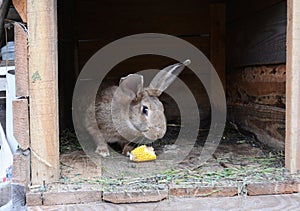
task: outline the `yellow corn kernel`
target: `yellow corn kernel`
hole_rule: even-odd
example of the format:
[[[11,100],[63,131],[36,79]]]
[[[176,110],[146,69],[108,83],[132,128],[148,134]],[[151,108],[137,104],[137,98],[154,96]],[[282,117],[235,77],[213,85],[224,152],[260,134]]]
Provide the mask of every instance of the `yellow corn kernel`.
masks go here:
[[[137,162],[149,161],[154,160],[156,159],[156,155],[154,151],[153,147],[148,147],[145,145],[141,145],[130,152],[130,160]]]

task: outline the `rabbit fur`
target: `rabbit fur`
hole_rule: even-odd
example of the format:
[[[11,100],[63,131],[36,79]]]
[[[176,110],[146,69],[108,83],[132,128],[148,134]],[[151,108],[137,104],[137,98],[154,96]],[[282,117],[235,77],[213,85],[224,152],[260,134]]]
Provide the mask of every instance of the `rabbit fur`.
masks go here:
[[[132,150],[131,142],[140,137],[144,137],[153,141],[162,138],[166,132],[166,119],[164,113],[164,106],[158,98],[161,94],[176,78],[190,62],[190,60],[186,60],[185,62],[172,65],[160,70],[152,80],[148,87],[144,87],[143,80],[143,76],[138,74],[131,74],[125,77],[120,80],[119,86],[112,86],[100,91],[96,98],[95,106],[88,109],[95,109],[95,116],[97,123],[97,128],[90,126],[87,122],[87,129],[91,136],[92,136],[97,147],[95,152],[104,157],[109,156],[109,152],[107,143],[118,143],[123,150],[123,154],[126,155]],[[86,121],[88,122],[92,115],[87,115]]]

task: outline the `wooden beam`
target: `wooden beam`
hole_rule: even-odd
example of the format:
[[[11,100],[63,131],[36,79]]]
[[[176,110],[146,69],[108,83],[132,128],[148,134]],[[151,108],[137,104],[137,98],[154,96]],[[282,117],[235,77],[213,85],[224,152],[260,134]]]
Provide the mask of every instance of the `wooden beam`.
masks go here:
[[[226,24],[225,17],[226,17],[225,12],[225,4],[221,3],[214,3],[210,5],[210,18],[211,32],[210,47],[211,51],[210,56],[211,63],[212,63],[220,78],[225,89],[226,82],[225,59],[226,61],[225,54],[225,22]]]
[[[29,148],[29,127],[28,108],[28,100],[26,99],[16,99],[18,100],[13,100],[12,104],[13,108],[13,130],[14,136],[18,142],[21,149],[25,150]]]
[[[27,34],[24,30],[19,24],[20,23],[15,23],[14,26],[15,46],[15,63],[16,91],[16,97],[21,97],[19,96],[25,97],[29,95],[29,91],[28,82],[29,78],[28,71],[28,60],[27,39]]]
[[[300,1],[296,0],[288,0],[288,16],[287,39],[287,61],[286,84],[286,132],[285,155],[285,163],[287,168],[293,173],[300,170],[300,129],[300,59],[299,61],[300,53]]]
[[[29,45],[29,78],[30,124],[31,158],[31,174],[32,184],[42,184],[43,180],[47,182],[56,181],[59,177],[59,136],[58,113],[58,84],[57,31],[57,0],[27,0],[27,14],[28,28],[30,36]]]

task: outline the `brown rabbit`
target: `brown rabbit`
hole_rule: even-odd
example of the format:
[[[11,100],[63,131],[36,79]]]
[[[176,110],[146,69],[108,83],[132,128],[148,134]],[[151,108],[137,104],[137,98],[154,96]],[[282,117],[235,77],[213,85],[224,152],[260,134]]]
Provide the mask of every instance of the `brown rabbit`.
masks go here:
[[[138,74],[131,74],[121,79],[119,85],[106,88],[100,92],[96,99],[96,109],[95,113],[99,132],[94,128],[86,126],[97,145],[96,153],[97,153],[104,157],[109,156],[109,152],[107,143],[117,143],[123,148],[123,154],[128,155],[128,153],[133,148],[128,144],[139,137],[144,137],[151,140],[156,140],[163,137],[166,132],[166,119],[164,113],[164,108],[158,97],[176,78],[190,62],[190,60],[186,60],[185,62],[172,65],[161,70],[153,79],[148,87],[144,88],[143,85],[143,76]],[[91,118],[91,116],[86,117]]]

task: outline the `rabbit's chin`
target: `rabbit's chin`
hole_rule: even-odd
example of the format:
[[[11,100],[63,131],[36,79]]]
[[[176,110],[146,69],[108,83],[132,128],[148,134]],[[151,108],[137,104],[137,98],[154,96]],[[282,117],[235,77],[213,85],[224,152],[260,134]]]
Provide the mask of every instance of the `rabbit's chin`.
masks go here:
[[[143,133],[144,137],[145,137],[150,140],[154,141],[161,138],[166,134],[164,133],[157,133],[149,131]]]

